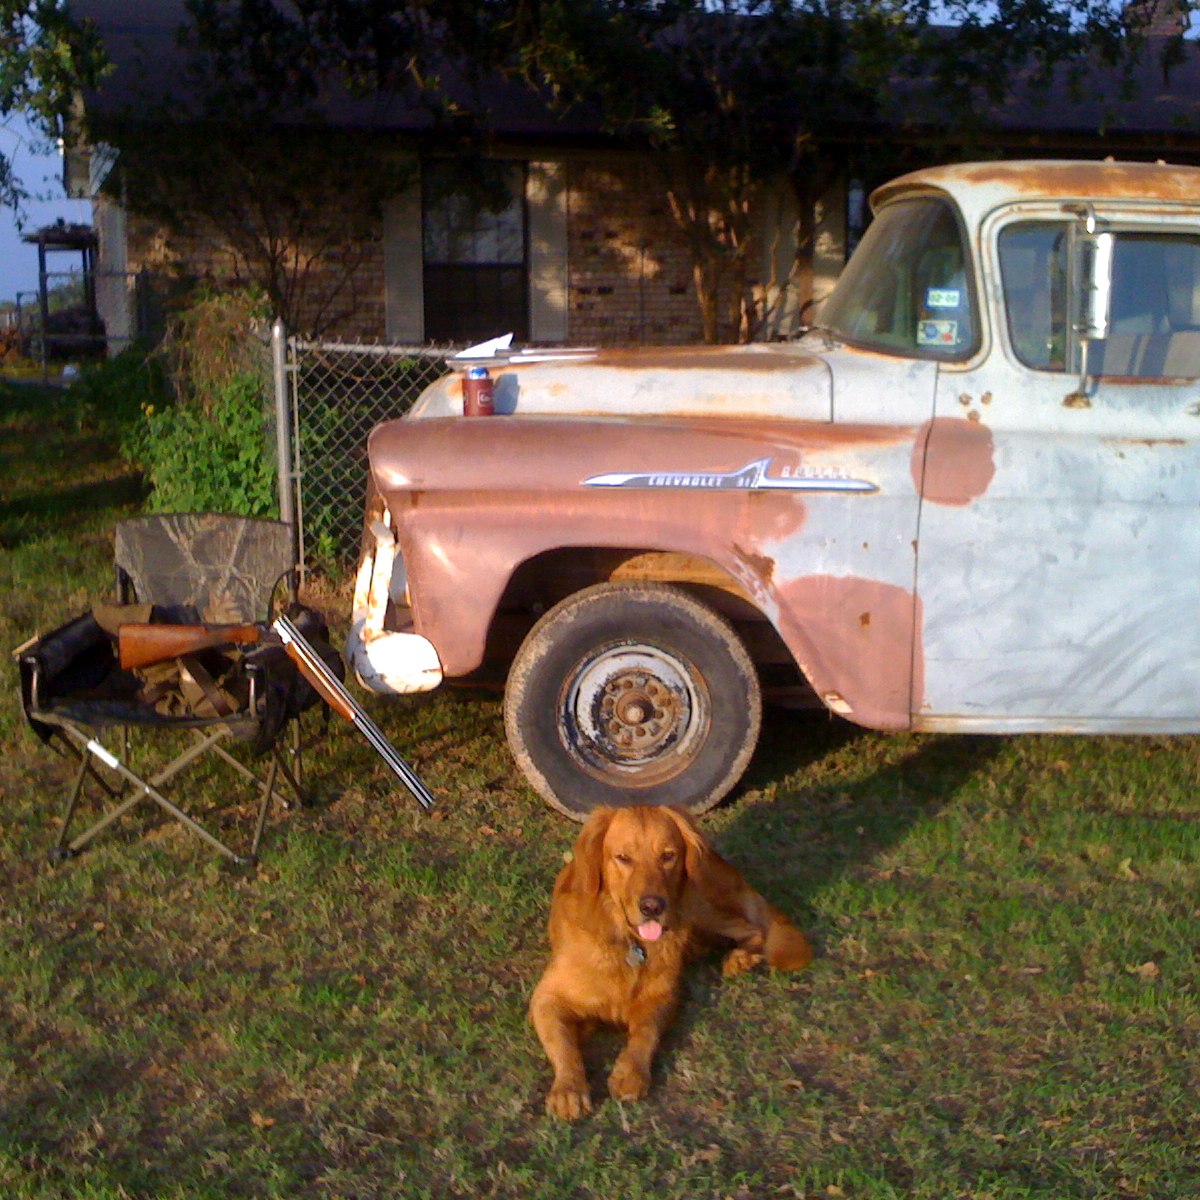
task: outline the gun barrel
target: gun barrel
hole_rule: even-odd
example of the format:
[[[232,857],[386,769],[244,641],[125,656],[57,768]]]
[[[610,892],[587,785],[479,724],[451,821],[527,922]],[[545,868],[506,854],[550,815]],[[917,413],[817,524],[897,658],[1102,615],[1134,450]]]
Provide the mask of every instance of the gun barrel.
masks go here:
[[[395,750],[375,723],[307,642],[297,628],[285,614],[275,621],[273,628],[304,675],[326,702],[356,726],[389,767],[427,812],[435,806],[435,799],[423,783]]]

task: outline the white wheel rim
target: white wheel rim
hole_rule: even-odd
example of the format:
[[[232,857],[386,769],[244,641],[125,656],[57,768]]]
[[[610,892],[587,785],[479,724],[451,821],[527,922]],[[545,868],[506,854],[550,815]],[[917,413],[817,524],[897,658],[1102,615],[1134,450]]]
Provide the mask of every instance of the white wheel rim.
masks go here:
[[[619,777],[623,786],[650,786],[676,775],[692,761],[702,746],[710,726],[710,697],[701,675],[685,657],[644,643],[621,643],[592,651],[569,673],[558,708],[558,732],[565,749],[586,772],[601,780]]]

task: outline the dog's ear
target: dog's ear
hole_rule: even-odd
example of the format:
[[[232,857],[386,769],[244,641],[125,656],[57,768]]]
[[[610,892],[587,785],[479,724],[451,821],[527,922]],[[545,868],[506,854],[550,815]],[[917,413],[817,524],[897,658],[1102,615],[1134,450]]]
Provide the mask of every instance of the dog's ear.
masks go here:
[[[690,815],[684,810],[668,806],[665,811],[675,823],[685,843],[685,869],[687,877],[698,884],[705,877],[711,857],[711,851],[706,841]]]
[[[580,895],[595,896],[599,894],[602,886],[602,851],[604,839],[615,811],[610,808],[597,808],[593,812],[577,837],[572,854],[570,889]]]

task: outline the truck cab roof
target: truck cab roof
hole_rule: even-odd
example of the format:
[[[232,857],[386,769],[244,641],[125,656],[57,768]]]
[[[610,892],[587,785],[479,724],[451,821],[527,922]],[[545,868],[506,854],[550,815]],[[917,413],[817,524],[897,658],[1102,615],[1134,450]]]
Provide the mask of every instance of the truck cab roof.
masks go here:
[[[1048,160],[1021,160],[1013,161],[956,164],[914,171],[889,182],[871,193],[872,210],[905,196],[935,191],[948,195],[958,206],[969,226],[973,226],[989,212],[1000,206],[1025,201],[1060,200],[1065,203],[1135,203],[1153,208],[1200,205],[1200,167],[1136,162]]]

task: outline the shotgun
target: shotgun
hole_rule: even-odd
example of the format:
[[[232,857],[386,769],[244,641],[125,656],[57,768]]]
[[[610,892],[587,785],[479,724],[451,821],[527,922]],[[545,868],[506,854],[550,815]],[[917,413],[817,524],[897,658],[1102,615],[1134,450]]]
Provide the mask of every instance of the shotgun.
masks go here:
[[[259,625],[186,625],[127,623],[118,628],[118,650],[122,669],[135,669],[205,649],[233,645],[251,645],[277,638],[302,675],[324,702],[357,727],[376,751],[427,812],[434,807],[435,799],[419,778],[393,748],[379,728],[320,657],[291,620],[282,614],[269,630]]]

